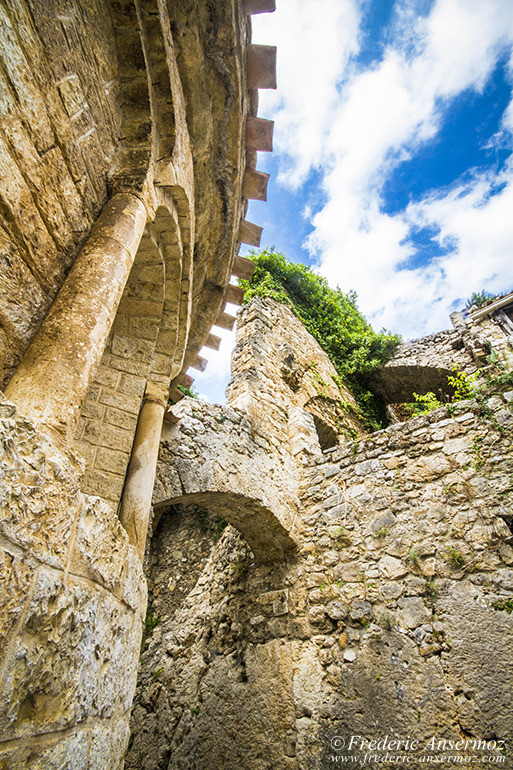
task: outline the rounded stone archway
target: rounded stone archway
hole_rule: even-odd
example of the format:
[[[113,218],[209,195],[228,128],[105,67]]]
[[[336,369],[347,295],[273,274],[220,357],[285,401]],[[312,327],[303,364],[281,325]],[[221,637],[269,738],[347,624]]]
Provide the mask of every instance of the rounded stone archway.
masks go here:
[[[257,433],[243,413],[233,408],[207,404],[186,398],[173,408],[177,423],[165,426],[157,470],[153,501],[155,513],[155,526],[165,508],[177,504],[194,504],[216,513],[235,527],[243,536],[251,548],[257,561],[274,561],[282,559],[296,548],[298,535],[298,506],[293,484],[295,469],[288,454],[283,453],[262,434]]]

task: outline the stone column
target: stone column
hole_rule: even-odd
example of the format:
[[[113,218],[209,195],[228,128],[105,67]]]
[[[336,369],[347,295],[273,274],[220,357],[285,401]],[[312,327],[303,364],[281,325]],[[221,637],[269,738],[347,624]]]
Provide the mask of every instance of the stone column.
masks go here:
[[[15,403],[21,413],[61,441],[69,441],[73,435],[86,395],[99,363],[147,221],[147,211],[141,199],[131,193],[117,193],[106,205],[79,254],[50,310],[26,352],[5,392],[6,396]]]
[[[130,543],[136,547],[142,561],[143,560],[158,456],[164,413],[167,403],[167,393],[162,386],[148,381],[143,404],[139,417],[120,507],[120,520],[128,534]]]

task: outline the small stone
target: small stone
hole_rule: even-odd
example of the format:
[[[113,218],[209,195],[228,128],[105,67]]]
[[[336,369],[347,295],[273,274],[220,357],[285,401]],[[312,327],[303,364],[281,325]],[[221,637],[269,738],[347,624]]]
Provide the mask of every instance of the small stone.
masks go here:
[[[431,614],[427,609],[423,601],[420,597],[407,597],[398,599],[398,611],[397,615],[399,624],[404,628],[413,629],[422,625],[431,618]]]
[[[345,650],[344,655],[344,661],[347,662],[354,662],[356,659],[356,652],[353,650]]]
[[[382,575],[388,578],[392,579],[400,577],[406,574],[409,571],[402,561],[392,556],[385,555],[379,562],[379,569]]]
[[[341,648],[344,649],[347,647],[348,639],[347,635],[345,632],[339,635],[338,641]]]
[[[2,403],[0,406],[0,419],[9,419],[14,415],[16,411],[16,407],[12,404],[6,403]]]
[[[364,600],[355,600],[351,605],[350,613],[350,617],[353,621],[357,621],[368,620],[372,615],[372,605],[368,602]]]
[[[331,601],[326,608],[326,613],[331,619],[336,620],[340,620],[345,618],[348,614],[348,609],[346,605],[341,602],[337,601]]]

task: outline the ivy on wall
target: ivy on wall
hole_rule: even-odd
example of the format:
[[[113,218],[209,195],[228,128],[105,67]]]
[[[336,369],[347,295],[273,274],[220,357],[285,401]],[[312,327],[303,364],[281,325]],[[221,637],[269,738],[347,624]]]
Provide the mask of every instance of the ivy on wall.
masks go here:
[[[351,291],[344,293],[338,287],[332,290],[325,279],[313,273],[309,267],[291,262],[282,254],[271,249],[253,253],[250,257],[256,265],[252,280],[239,282],[245,289],[245,303],[255,296],[272,298],[289,306],[331,359],[341,379],[354,394],[367,425],[372,429],[381,428],[384,422],[384,405],[371,389],[371,376],[373,371],[389,359],[397,344],[401,341],[400,337],[383,330],[377,334],[358,309],[356,292]]]

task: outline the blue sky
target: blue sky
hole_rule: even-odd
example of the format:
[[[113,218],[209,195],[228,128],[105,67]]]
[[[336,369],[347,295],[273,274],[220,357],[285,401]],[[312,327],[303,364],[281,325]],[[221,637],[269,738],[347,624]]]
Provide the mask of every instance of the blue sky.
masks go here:
[[[262,247],[275,247],[291,259],[309,264],[332,284],[358,292],[360,308],[376,328],[386,327],[411,339],[449,326],[449,313],[459,308],[474,290],[503,291],[513,288],[513,0],[277,0],[277,12],[253,17],[253,42],[278,45],[278,91],[260,91],[259,115],[275,120],[274,154],[259,153],[257,168],[271,173],[267,203],[251,202],[248,218],[264,227]],[[209,367],[195,382],[201,394],[211,400],[222,401],[233,337],[228,336],[219,355],[208,351]]]

